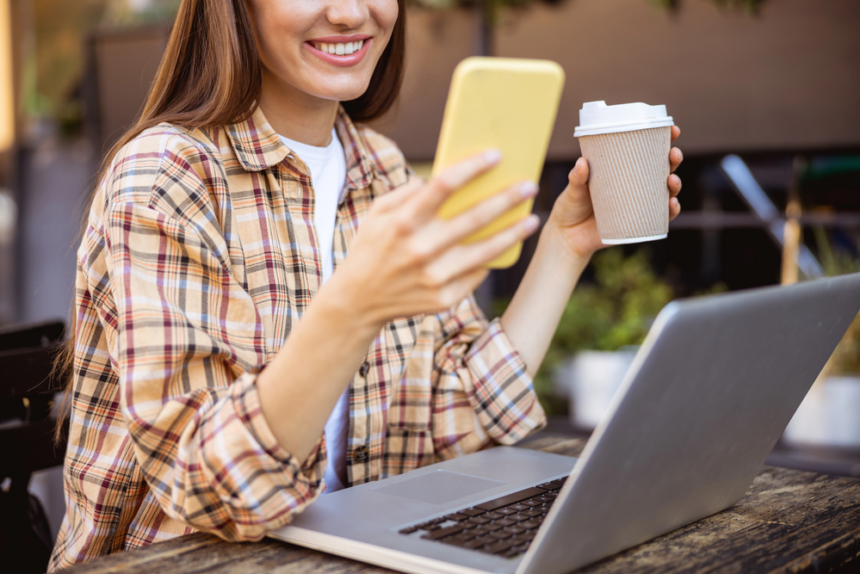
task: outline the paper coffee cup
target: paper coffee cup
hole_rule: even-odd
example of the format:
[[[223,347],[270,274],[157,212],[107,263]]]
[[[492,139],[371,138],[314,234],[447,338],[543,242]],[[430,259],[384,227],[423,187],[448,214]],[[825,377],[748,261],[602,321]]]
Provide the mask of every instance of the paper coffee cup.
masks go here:
[[[667,115],[666,107],[637,103],[609,106],[603,101],[585,103],[580,111],[580,124],[573,135],[579,139],[582,152],[589,164],[590,173],[589,184],[599,235],[603,244],[620,244],[642,242],[665,238],[668,234],[669,216],[669,199],[668,178],[670,173],[669,156],[673,118]]]

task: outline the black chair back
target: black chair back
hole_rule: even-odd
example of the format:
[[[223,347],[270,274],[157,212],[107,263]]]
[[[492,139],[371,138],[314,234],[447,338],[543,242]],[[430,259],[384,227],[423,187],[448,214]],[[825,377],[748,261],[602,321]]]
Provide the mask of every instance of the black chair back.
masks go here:
[[[54,373],[53,361],[62,344],[61,340],[64,329],[63,322],[54,321],[39,324],[0,330],[0,563],[16,572],[42,572],[46,570],[53,542],[44,512],[39,503],[27,490],[33,472],[63,464],[66,449],[65,432],[59,443],[54,440],[55,420],[52,415],[54,397],[65,378],[65,373]]]

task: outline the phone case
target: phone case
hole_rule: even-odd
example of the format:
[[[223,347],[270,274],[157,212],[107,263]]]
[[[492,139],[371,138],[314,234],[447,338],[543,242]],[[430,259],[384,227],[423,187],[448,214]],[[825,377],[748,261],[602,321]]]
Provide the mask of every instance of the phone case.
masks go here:
[[[498,148],[502,153],[502,161],[494,169],[466,185],[445,202],[439,212],[441,217],[450,218],[517,182],[528,180],[537,182],[541,173],[554,123],[564,82],[564,72],[557,63],[543,60],[478,57],[471,57],[462,61],[455,70],[445,109],[443,123],[433,169],[433,175],[455,162],[490,148]],[[528,200],[468,238],[467,243],[482,240],[528,216],[534,201]],[[489,263],[489,268],[506,268],[516,264],[523,246],[520,242]]]

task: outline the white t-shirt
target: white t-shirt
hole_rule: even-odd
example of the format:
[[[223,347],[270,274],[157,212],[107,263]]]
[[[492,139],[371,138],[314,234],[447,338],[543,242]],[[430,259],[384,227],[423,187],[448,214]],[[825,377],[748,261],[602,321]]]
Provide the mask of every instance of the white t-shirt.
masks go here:
[[[306,164],[310,171],[315,200],[314,223],[318,240],[318,248],[322,261],[323,283],[329,279],[333,272],[333,237],[338,201],[346,181],[346,166],[343,148],[333,128],[330,145],[318,148],[280,136],[285,145]],[[349,390],[347,389],[338,400],[325,426],[325,433],[328,461],[324,476],[327,487],[325,492],[330,493],[345,487],[346,475],[346,452],[349,422],[348,409]]]

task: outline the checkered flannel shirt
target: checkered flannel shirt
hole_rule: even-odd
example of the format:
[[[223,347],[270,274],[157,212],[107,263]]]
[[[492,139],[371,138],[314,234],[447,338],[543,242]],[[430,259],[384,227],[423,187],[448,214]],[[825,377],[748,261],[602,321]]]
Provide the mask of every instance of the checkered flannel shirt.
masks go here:
[[[326,452],[323,437],[306,460],[298,460],[277,443],[263,415],[254,378],[277,353],[321,286],[322,268],[314,226],[314,197],[308,168],[280,140],[259,109],[247,121],[221,128],[188,130],[165,123],[145,131],[118,152],[96,194],[78,256],[75,297],[76,335],[72,416],[64,473],[67,511],[50,563],[51,569],[200,530],[231,540],[254,540],[287,523],[322,493]],[[497,320],[488,324],[471,297],[446,312],[391,321],[377,335],[349,389],[348,485],[365,483],[496,444],[514,444],[546,421],[523,362]],[[333,249],[335,268],[341,263],[374,198],[408,181],[411,171],[394,143],[368,128],[355,126],[341,109],[335,127],[346,154],[347,178],[338,206]]]

